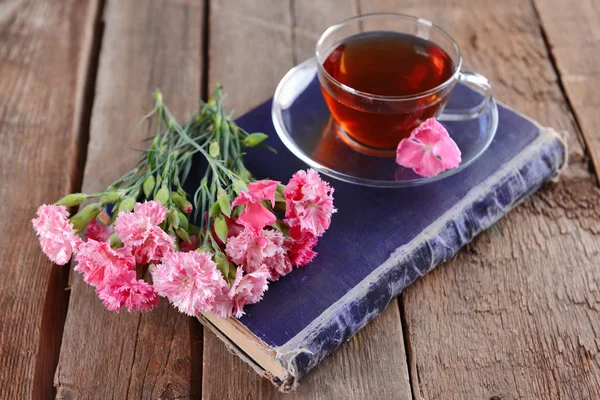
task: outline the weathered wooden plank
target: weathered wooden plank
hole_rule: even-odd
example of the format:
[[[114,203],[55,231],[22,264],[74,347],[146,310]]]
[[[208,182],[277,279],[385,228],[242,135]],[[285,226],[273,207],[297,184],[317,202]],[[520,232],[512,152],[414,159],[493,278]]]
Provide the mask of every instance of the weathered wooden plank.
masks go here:
[[[533,0],[542,23],[548,41],[563,85],[574,111],[596,171],[597,176],[600,172],[600,136],[597,128],[600,124],[600,114],[598,110],[600,106],[600,27],[598,23],[600,13],[600,0],[583,0],[575,2],[566,2],[554,0]]]
[[[435,21],[444,27],[456,38],[464,53],[467,67],[482,73],[490,78],[498,98],[547,125],[570,132],[571,168],[558,184],[550,185],[512,212],[493,229],[483,234],[449,263],[441,267],[408,289],[403,296],[411,379],[415,398],[439,399],[594,398],[600,393],[599,335],[600,331],[600,272],[598,265],[600,221],[600,193],[586,169],[586,160],[582,158],[573,121],[559,87],[532,4],[520,1],[455,0],[444,4],[429,0],[400,1],[377,1],[360,5],[363,12],[397,9]]]
[[[264,0],[259,2],[212,1],[210,9],[210,47],[209,84],[222,83],[229,94],[229,105],[236,107],[238,115],[261,103],[272,95],[278,82],[294,63],[313,55],[317,38],[328,26],[357,12],[356,3],[342,0],[327,2],[313,0],[285,2]],[[237,357],[228,353],[224,345],[211,332],[206,332],[204,340],[203,399],[276,398],[283,396],[287,399],[347,399],[382,398],[411,399],[398,304],[395,300],[385,312],[306,377],[296,392],[284,396],[267,381],[261,378],[247,365]]]
[[[80,164],[83,158],[79,155],[87,109],[86,92],[96,22],[99,17],[98,1],[81,2],[77,1],[48,2],[42,1],[16,2],[0,3],[0,198],[0,244],[0,395],[1,399],[49,398],[53,396],[52,377],[57,360],[68,299],[66,288],[69,268],[54,266],[40,251],[30,223],[38,205],[55,201],[65,192],[78,189]]]
[[[105,24],[91,125],[90,139],[83,186],[83,191],[94,191],[102,189],[128,169],[138,156],[131,148],[139,148],[141,139],[150,134],[148,125],[132,134],[132,129],[150,101],[155,88],[160,87],[169,106],[179,116],[189,116],[201,94],[202,78],[202,26],[204,5],[202,1],[135,0],[125,1],[107,1],[105,12]],[[58,398],[106,399],[111,398],[199,398],[198,372],[191,368],[197,368],[201,350],[197,342],[201,340],[195,321],[178,313],[163,299],[157,309],[147,314],[121,312],[117,314],[106,311],[97,298],[92,288],[84,283],[78,274],[73,274],[72,290],[59,362],[55,377]]]

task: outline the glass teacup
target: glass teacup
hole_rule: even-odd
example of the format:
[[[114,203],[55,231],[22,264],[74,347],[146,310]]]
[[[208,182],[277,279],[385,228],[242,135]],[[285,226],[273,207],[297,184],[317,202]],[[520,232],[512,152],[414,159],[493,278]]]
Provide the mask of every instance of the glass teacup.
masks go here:
[[[435,117],[440,120],[457,121],[476,118],[484,112],[493,94],[488,79],[476,73],[461,71],[462,59],[458,44],[443,30],[425,19],[397,14],[381,14],[370,14],[351,18],[329,28],[323,33],[316,46],[316,55],[318,66],[318,76],[322,92],[332,115],[342,128],[346,142],[361,151],[378,155],[391,155],[401,140],[409,135],[412,130],[428,118]],[[483,96],[481,103],[470,109],[443,111],[452,91],[457,82],[464,82],[479,89]]]

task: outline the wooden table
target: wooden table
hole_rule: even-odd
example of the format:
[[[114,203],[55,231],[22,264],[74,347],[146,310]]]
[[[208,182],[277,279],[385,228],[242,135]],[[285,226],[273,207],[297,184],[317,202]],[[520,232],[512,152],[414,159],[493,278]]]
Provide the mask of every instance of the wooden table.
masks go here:
[[[333,22],[361,13],[391,11],[422,16],[444,26],[460,43],[468,67],[491,78],[497,98],[545,124],[569,132],[570,167],[558,183],[550,184],[445,264],[410,288],[366,328],[309,374],[290,399],[600,399],[600,193],[597,180],[600,164],[600,0],[371,0],[246,0],[6,0],[0,4],[0,340],[0,398],[122,399],[139,398],[267,399],[283,397],[193,319],[178,313],[165,301],[151,314],[105,312],[92,289],[66,267],[53,266],[40,252],[30,224],[38,204],[54,202],[66,192],[100,190],[130,166],[144,131],[130,132],[157,86],[179,116],[184,116],[220,81],[239,115],[269,98],[287,69],[312,54],[318,35]]]

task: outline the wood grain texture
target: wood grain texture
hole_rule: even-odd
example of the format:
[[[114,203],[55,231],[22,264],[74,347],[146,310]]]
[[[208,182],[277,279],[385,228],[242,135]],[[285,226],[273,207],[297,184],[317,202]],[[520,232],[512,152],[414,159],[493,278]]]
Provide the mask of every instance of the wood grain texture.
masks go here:
[[[104,15],[105,23],[83,186],[84,191],[101,190],[131,167],[138,155],[132,148],[139,148],[142,139],[150,134],[150,126],[143,126],[133,134],[132,129],[151,101],[152,92],[159,86],[163,92],[165,102],[180,117],[190,115],[201,93],[203,5],[201,1],[136,0],[120,1],[107,1]],[[106,311],[97,298],[92,287],[86,285],[78,274],[73,274],[72,289],[59,362],[55,377],[58,399],[157,398],[166,399],[199,397],[199,386],[197,357],[201,357],[200,337],[195,320],[178,313],[164,299],[153,312],[145,314],[122,312],[118,314]]]
[[[595,168],[597,176],[600,172],[600,135],[597,128],[600,124],[600,67],[600,26],[598,22],[600,18],[600,0],[582,0],[574,2],[567,2],[556,0],[535,0],[534,4],[538,13],[558,71],[567,96],[570,102],[580,127]]]
[[[39,204],[56,202],[64,193],[78,189],[82,127],[85,117],[85,92],[92,49],[93,32],[98,15],[98,1],[25,2],[9,1],[0,3],[0,199],[0,308],[0,399],[49,398],[53,396],[52,377],[57,360],[63,324],[67,309],[68,293],[64,290],[67,284],[68,268],[54,265],[41,253],[30,222]]]
[[[229,105],[235,107],[238,116],[272,96],[278,82],[295,63],[312,55],[317,38],[328,26],[357,12],[356,3],[340,0],[324,2],[316,1],[240,1],[211,1],[210,30],[209,86],[214,86],[216,82],[222,83],[229,94]],[[394,300],[383,314],[305,377],[297,391],[286,395],[279,393],[273,385],[260,377],[246,364],[228,351],[212,332],[204,332],[203,399],[271,399],[275,398],[298,399],[410,399],[411,397],[398,304]]]
[[[589,173],[579,145],[573,120],[563,97],[542,36],[538,19],[531,3],[520,1],[484,1],[456,0],[442,4],[427,0],[401,1],[376,1],[360,5],[363,12],[402,7],[402,11],[435,21],[450,32],[462,48],[467,67],[484,74],[491,79],[497,98],[547,125],[570,132],[571,167],[558,184],[551,184],[511,213],[494,228],[480,236],[452,260],[409,288],[403,296],[412,387],[415,399],[593,399],[600,393],[600,272],[598,265],[600,258],[600,193]]]

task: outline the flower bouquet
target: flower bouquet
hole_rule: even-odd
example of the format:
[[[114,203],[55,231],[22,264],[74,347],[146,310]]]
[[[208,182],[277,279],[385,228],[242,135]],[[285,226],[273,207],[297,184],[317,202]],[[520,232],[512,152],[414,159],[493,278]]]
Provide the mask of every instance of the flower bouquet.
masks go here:
[[[156,135],[149,138],[150,148],[143,151],[136,166],[100,193],[70,193],[52,205],[41,205],[32,221],[44,253],[56,264],[65,265],[72,257],[76,263],[74,270],[81,274],[85,282],[94,287],[99,298],[108,310],[119,312],[124,306],[127,310],[149,311],[157,305],[160,297],[165,297],[181,312],[191,316],[207,311],[221,317],[243,316],[245,305],[260,302],[269,283],[310,262],[317,255],[313,247],[328,228],[333,214],[333,189],[313,170],[297,171],[285,186],[275,180],[256,180],[243,164],[244,149],[266,145],[267,134],[247,132],[236,124],[223,109],[223,89],[219,87],[207,102],[201,102],[198,110],[183,124],[178,123],[165,104],[159,91],[154,94],[154,108],[139,121],[138,125],[151,120],[156,124]],[[191,183],[197,188],[193,194],[183,190],[191,168],[203,168],[204,174],[200,181]],[[68,209],[84,205],[78,212],[70,218]]]

